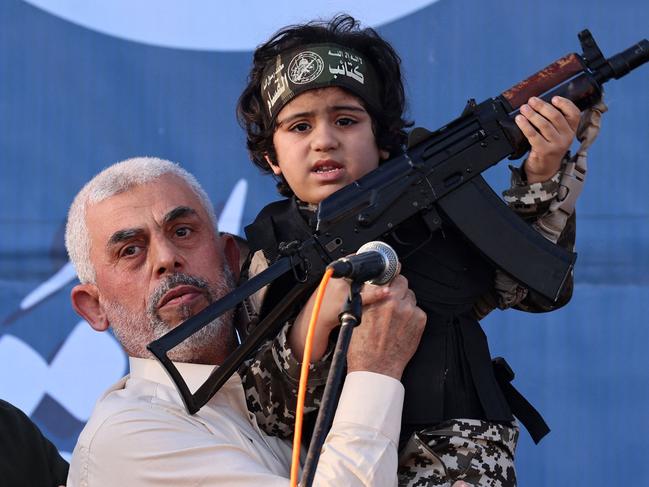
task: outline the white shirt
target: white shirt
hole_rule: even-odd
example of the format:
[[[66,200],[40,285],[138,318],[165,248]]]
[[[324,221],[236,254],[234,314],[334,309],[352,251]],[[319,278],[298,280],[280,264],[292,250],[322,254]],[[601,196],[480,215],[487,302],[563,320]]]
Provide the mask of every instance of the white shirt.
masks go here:
[[[155,360],[130,358],[130,374],[108,390],[98,402],[74,449],[67,486],[120,486],[128,487],[151,486],[288,486],[292,447],[287,441],[264,434],[258,427],[253,414],[248,412],[240,377],[235,373],[211,400],[194,416],[188,414],[174,385],[161,365]],[[324,446],[315,476],[314,485],[339,487],[363,485],[380,486],[397,484],[397,448],[403,399],[403,387],[399,381],[386,376],[369,372],[354,372],[347,375],[333,424]],[[213,366],[195,364],[175,363],[192,392],[196,390],[213,370]]]

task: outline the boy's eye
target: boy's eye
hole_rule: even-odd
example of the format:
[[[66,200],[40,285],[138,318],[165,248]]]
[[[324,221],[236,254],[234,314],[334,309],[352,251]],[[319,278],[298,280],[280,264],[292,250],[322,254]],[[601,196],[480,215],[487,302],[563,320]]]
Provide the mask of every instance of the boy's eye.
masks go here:
[[[347,117],[342,117],[336,120],[336,124],[339,126],[349,126],[354,124],[357,123],[354,119]]]
[[[290,129],[290,131],[297,132],[304,132],[308,130],[309,130],[310,126],[308,123],[304,122],[300,122],[293,125]]]

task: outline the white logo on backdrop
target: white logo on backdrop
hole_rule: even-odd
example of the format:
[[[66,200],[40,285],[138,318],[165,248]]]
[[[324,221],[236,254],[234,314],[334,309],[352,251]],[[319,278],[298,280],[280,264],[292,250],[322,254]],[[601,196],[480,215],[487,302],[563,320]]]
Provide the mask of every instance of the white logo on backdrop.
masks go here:
[[[330,0],[321,3],[296,0],[253,0],[223,3],[211,0],[194,0],[190,2],[149,0],[112,0],[108,2],[80,2],[76,0],[25,0],[29,3],[59,17],[96,31],[129,40],[166,47],[206,50],[241,51],[250,51],[283,26],[299,23],[318,18],[328,18],[339,12],[345,12],[361,20],[363,24],[376,27],[412,13],[439,0],[403,0],[378,3],[374,0]]]

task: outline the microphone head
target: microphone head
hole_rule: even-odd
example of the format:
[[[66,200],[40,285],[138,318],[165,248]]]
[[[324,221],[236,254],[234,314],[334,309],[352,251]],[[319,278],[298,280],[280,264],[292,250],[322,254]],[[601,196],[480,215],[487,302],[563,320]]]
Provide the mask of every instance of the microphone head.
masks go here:
[[[356,253],[357,255],[363,253],[373,251],[379,253],[383,258],[385,265],[385,270],[381,275],[367,282],[376,285],[383,285],[389,283],[397,274],[399,270],[399,261],[396,251],[391,246],[384,242],[380,241],[370,241],[360,247]]]

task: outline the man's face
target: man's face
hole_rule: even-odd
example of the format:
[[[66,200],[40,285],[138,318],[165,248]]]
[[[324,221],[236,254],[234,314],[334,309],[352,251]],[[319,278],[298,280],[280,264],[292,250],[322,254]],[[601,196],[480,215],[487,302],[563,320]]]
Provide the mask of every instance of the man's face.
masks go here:
[[[216,234],[212,223],[200,200],[186,183],[178,177],[168,174],[146,184],[137,186],[88,207],[86,219],[91,241],[91,259],[96,271],[96,287],[99,293],[99,302],[116,334],[130,355],[147,356],[146,345],[198,312],[230,290],[234,284],[228,274],[228,263],[224,261],[223,242]],[[217,351],[224,344],[231,345],[231,321],[226,316],[221,322],[207,327],[198,340],[192,337],[174,349],[170,355],[174,360],[211,363],[218,363],[222,358]]]
[[[379,160],[387,158],[388,154],[378,149],[372,127],[372,120],[358,98],[337,86],[303,92],[281,109],[277,117],[277,127],[273,137],[273,141],[278,163],[270,165],[276,175],[282,174],[297,197],[304,202],[316,204],[334,192],[378,167]]]

